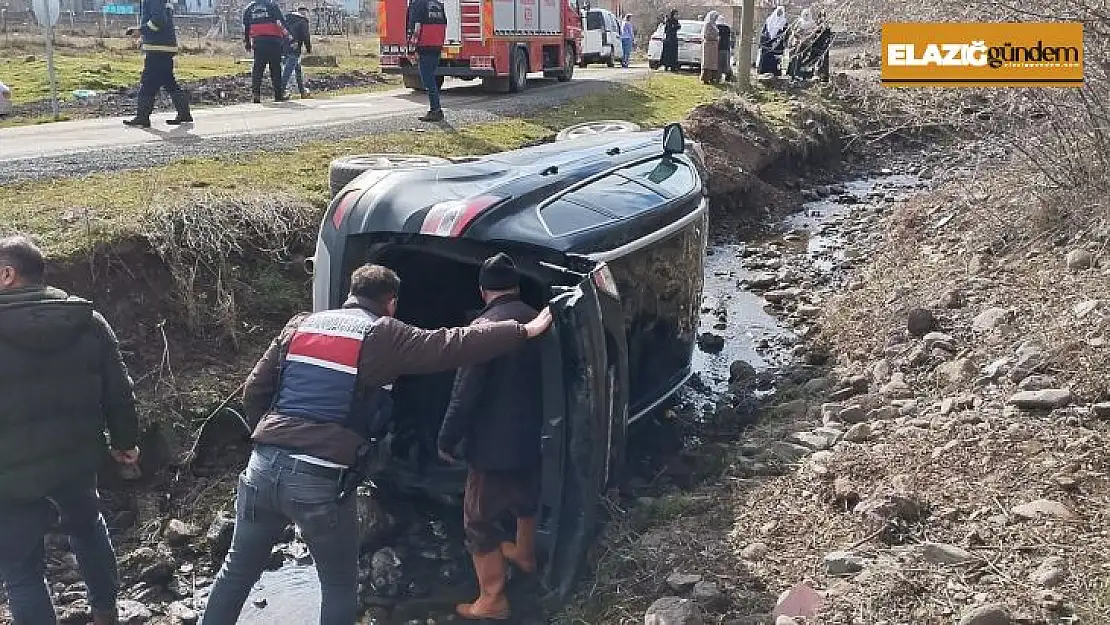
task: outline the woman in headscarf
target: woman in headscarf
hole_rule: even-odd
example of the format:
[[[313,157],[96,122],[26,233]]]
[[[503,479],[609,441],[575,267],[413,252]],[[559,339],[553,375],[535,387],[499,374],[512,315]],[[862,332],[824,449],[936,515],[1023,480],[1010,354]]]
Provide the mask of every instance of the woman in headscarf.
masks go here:
[[[772,74],[777,76],[780,72],[780,61],[786,47],[788,20],[785,7],[780,4],[765,21],[760,37],[760,52],[757,73],[762,74]]]
[[[826,79],[828,74],[828,55],[832,37],[831,29],[827,25],[819,8],[802,10],[800,18],[790,27],[790,58],[788,73],[792,78],[799,79],[811,78],[816,72]]]
[[[720,80],[719,46],[720,36],[717,26],[717,21],[720,13],[711,10],[706,16],[703,26],[702,34],[701,65],[701,81],[706,84],[718,84]]]
[[[678,10],[672,10],[664,23],[664,39],[661,57],[661,65],[670,71],[678,71],[678,51],[679,47],[678,36],[681,26],[678,16]]]

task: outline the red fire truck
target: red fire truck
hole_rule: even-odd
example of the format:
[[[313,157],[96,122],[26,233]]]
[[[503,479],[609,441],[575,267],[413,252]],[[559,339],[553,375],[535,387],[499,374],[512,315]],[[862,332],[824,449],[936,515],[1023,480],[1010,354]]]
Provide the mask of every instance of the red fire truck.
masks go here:
[[[440,85],[445,75],[469,80],[482,79],[484,85],[504,91],[519,92],[527,87],[527,74],[542,72],[545,77],[566,81],[571,80],[581,46],[582,24],[577,0],[444,0],[448,20],[447,39],[437,74]],[[408,0],[379,0],[378,11],[382,72],[402,76],[407,88],[422,89],[415,53],[408,45],[407,20]]]

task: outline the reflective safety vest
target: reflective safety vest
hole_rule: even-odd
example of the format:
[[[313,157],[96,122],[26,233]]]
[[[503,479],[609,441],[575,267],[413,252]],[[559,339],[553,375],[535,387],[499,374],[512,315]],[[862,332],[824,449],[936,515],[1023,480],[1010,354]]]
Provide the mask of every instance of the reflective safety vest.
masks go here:
[[[368,439],[377,438],[391,419],[388,387],[367,394],[357,384],[358,367],[365,337],[379,318],[366,310],[355,308],[345,308],[314,313],[303,320],[292,336],[281,368],[280,385],[273,411],[278,414],[340,425]]]
[[[444,5],[441,0],[426,0],[426,8],[424,16],[419,16],[420,30],[416,43],[416,48],[442,48],[445,42],[448,21]]]

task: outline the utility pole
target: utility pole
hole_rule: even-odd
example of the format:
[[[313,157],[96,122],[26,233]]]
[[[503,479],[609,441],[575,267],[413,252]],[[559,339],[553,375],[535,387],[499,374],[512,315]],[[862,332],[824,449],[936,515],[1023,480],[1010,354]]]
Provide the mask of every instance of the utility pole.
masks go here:
[[[752,45],[755,38],[754,27],[754,20],[755,0],[743,0],[742,8],[739,58],[739,66],[737,70],[738,86],[742,89],[750,89],[751,83]]]

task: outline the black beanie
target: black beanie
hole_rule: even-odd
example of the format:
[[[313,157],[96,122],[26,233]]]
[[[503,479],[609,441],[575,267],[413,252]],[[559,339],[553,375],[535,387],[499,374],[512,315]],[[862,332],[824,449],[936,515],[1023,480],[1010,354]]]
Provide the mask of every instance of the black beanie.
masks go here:
[[[519,287],[519,274],[513,261],[506,253],[499,253],[484,262],[479,273],[479,287],[489,291],[505,291]]]

